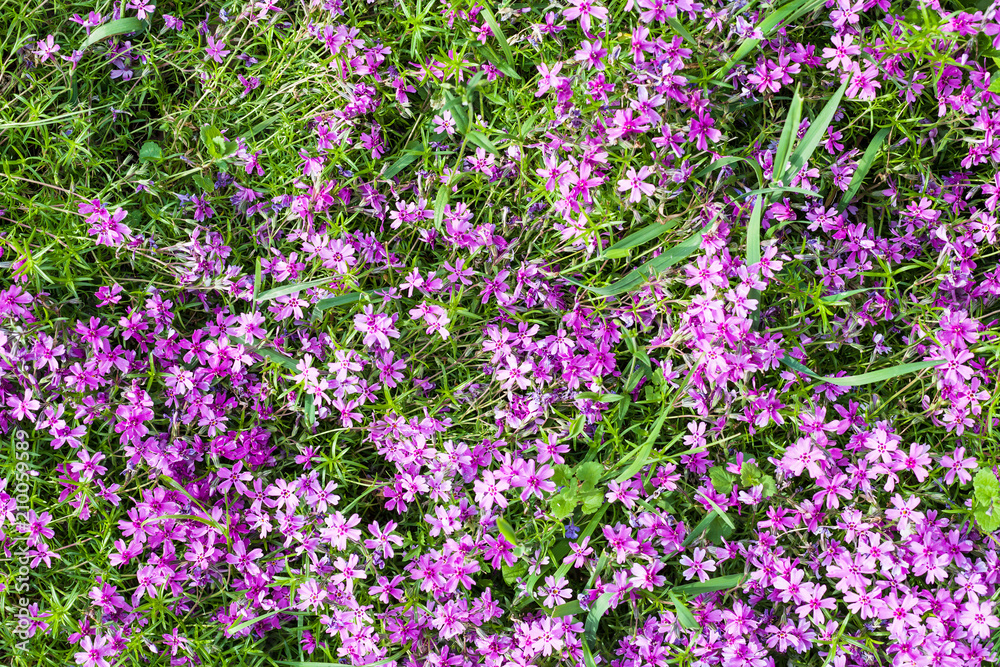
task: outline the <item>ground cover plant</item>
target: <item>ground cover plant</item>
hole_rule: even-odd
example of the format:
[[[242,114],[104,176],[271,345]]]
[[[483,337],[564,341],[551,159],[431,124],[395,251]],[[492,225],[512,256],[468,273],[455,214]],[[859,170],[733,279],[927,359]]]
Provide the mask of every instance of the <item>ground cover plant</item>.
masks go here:
[[[897,0],[472,2],[432,0],[0,2],[0,619],[0,665],[277,665],[725,667],[908,665],[951,667],[992,663],[998,658],[1000,482],[997,478],[1000,147],[1000,18],[993,4]]]

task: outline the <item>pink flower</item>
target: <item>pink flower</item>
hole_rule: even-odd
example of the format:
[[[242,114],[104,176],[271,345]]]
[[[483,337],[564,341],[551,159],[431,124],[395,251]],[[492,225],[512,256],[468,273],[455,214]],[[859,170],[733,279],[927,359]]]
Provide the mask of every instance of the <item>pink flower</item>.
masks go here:
[[[563,16],[568,20],[579,19],[581,27],[583,31],[589,33],[591,24],[591,19],[607,21],[608,15],[608,11],[606,8],[595,6],[591,0],[570,0],[572,6],[563,10]]]
[[[638,171],[633,167],[629,167],[626,173],[626,178],[617,181],[617,188],[619,192],[629,192],[628,202],[633,203],[641,201],[643,195],[650,196],[656,191],[654,186],[644,181],[652,174],[652,170],[647,166],[642,166]]]
[[[987,639],[992,633],[991,628],[1000,627],[1000,619],[992,613],[993,605],[990,601],[976,602],[970,600],[965,603],[959,617],[960,623],[972,633],[982,639]]]
[[[38,57],[40,62],[44,62],[52,58],[53,55],[59,51],[61,47],[54,42],[54,36],[49,34],[44,41],[37,41],[37,49],[34,53]]]
[[[94,640],[89,636],[84,636],[80,642],[80,647],[83,651],[75,653],[74,657],[77,664],[83,667],[110,667],[109,662],[104,658],[114,650],[108,645],[110,640],[104,635],[98,635]]]

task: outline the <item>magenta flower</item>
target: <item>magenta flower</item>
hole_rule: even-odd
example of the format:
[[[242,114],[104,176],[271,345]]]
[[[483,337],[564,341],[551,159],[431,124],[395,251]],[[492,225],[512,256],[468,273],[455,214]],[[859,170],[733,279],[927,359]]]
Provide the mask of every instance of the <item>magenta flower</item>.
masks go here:
[[[220,64],[223,62],[223,58],[229,55],[232,51],[224,49],[225,45],[223,40],[216,41],[212,35],[207,36],[208,45],[205,51],[206,56],[205,61],[212,60]]]

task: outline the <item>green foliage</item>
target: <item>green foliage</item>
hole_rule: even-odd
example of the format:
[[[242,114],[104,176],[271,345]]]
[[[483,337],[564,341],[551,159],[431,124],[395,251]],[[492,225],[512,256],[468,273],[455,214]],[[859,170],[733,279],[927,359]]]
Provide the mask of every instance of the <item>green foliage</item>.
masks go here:
[[[578,506],[584,515],[594,514],[604,504],[604,492],[597,485],[604,472],[604,466],[596,462],[584,462],[573,468],[565,464],[559,464],[554,467],[553,481],[561,490],[549,498],[550,514],[557,520],[561,521],[573,515]]]
[[[1000,482],[992,470],[986,469],[980,469],[973,479],[974,496],[973,501],[973,514],[979,527],[985,532],[990,533],[1000,529]]]

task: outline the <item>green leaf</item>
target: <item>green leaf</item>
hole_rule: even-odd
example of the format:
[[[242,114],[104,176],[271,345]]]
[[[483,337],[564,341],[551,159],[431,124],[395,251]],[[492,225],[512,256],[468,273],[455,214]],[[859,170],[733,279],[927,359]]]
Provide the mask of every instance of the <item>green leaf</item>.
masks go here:
[[[690,610],[672,591],[668,591],[668,595],[673,603],[675,608],[675,613],[682,627],[689,630],[699,630],[702,628]]]
[[[561,521],[573,514],[576,506],[576,500],[569,497],[565,490],[551,498],[549,502],[550,506],[550,511],[554,519]]]
[[[853,376],[839,377],[826,377],[817,375],[801,363],[786,355],[779,360],[790,368],[822,382],[838,386],[855,387],[887,380],[898,376],[925,369],[942,365],[943,360],[934,360],[902,364],[892,367]]]
[[[253,618],[228,628],[229,634],[234,634],[261,621],[272,617],[280,613],[286,613],[287,610],[278,609]]]
[[[578,600],[573,600],[572,601],[565,603],[554,608],[551,616],[555,618],[574,615],[583,611],[583,610]]]
[[[605,495],[600,489],[597,489],[580,494],[582,512],[586,515],[592,514],[600,509],[605,503]]]
[[[975,511],[974,516],[980,528],[986,533],[992,533],[1000,528],[1000,508],[993,506],[990,514],[988,508],[982,508]]]
[[[697,45],[697,42],[688,30],[683,26],[677,18],[668,18],[667,22],[674,31],[692,46]]]
[[[471,131],[466,134],[467,139],[473,143],[487,151],[495,154],[499,154],[499,150],[483,133],[476,131]]]
[[[514,77],[520,79],[521,77],[516,74],[512,52],[508,41],[500,27],[492,11],[485,2],[481,7],[481,13],[490,29],[499,42],[508,66]]]
[[[575,476],[581,483],[583,491],[589,491],[595,488],[602,475],[604,474],[604,466],[597,462],[585,462],[576,467]]]
[[[1000,499],[1000,482],[992,471],[988,469],[980,469],[974,477],[973,482],[974,492],[976,500],[985,505],[988,505]]]
[[[424,145],[418,141],[413,141],[408,144],[404,150],[404,154],[393,163],[386,171],[382,173],[381,178],[388,180],[395,176],[421,156],[425,149]]]
[[[682,543],[682,546],[686,547],[690,545],[709,529],[712,523],[718,516],[716,510],[711,510],[706,515],[687,536]]]
[[[516,546],[517,542],[515,531],[509,522],[504,517],[499,517],[497,520],[497,527],[500,532],[511,545]]]
[[[553,467],[554,474],[552,480],[558,486],[567,486],[573,478],[573,475],[570,468],[567,464],[558,464]]]
[[[726,495],[731,493],[736,479],[735,475],[729,472],[722,466],[713,466],[709,471],[709,475],[713,486],[718,493]]]
[[[328,284],[334,280],[333,276],[299,283],[292,283],[268,290],[262,293],[257,299],[258,303],[268,301],[280,297],[300,292],[310,288]]]
[[[123,18],[108,22],[92,30],[90,34],[79,47],[79,51],[85,51],[91,46],[103,40],[120,35],[145,31],[148,27],[148,23],[135,18]]]
[[[743,486],[749,487],[754,486],[760,483],[762,479],[762,470],[754,463],[744,463],[741,468],[740,483]]]
[[[806,0],[793,0],[793,1],[769,15],[758,24],[757,29],[766,37],[784,20],[806,5]],[[721,78],[727,73],[741,60],[758,46],[761,40],[757,39],[747,39],[742,41],[737,50],[723,66],[713,74],[713,78]]]
[[[746,162],[755,172],[760,187],[764,186],[763,172],[758,162],[751,158],[747,158],[736,156],[727,156],[714,161],[713,163],[694,173],[690,179],[696,180],[716,170],[737,162]]]
[[[317,420],[316,417],[316,412],[314,396],[310,394],[306,394],[305,401],[305,410],[306,424],[310,426],[315,425]]]
[[[603,296],[614,296],[628,291],[640,285],[648,278],[683,260],[699,248],[704,230],[699,230],[689,238],[668,249],[630,273],[620,280],[606,287],[591,287],[572,279],[563,278],[568,282],[588,291]]]
[[[518,578],[523,578],[526,573],[527,575],[528,567],[527,563],[522,560],[520,560],[509,566],[505,564],[502,565],[502,575],[507,586],[514,586]]]
[[[141,146],[139,153],[139,161],[152,161],[162,159],[162,152],[159,146],[155,142],[147,141]]]
[[[773,496],[777,493],[777,489],[775,479],[770,475],[764,475],[762,482],[763,489],[762,494],[763,498],[769,498]]]
[[[838,108],[840,102],[852,77],[848,76],[826,104],[823,109],[810,126],[804,137],[790,157],[788,169],[782,175],[781,180],[785,183],[791,183],[792,179],[808,161],[812,154],[822,141],[831,122]]]
[[[203,126],[200,133],[203,142],[206,146],[213,159],[218,159],[221,157],[220,148],[220,144],[216,141],[225,141],[216,127],[212,125]]]
[[[772,175],[772,182],[777,183],[787,165],[788,156],[792,143],[795,139],[801,122],[802,102],[797,85],[792,101],[787,112],[785,121],[776,151],[773,164]]]
[[[293,372],[297,372],[297,362],[293,359],[275,350],[267,348],[254,348],[254,351],[258,354],[276,363]]]
[[[214,181],[203,174],[198,173],[193,175],[192,174],[192,179],[201,190],[205,192],[213,192],[215,188]]]
[[[878,151],[890,132],[892,128],[882,128],[875,136],[867,147],[862,157],[859,161],[855,172],[852,177],[847,190],[842,197],[838,208],[841,213],[846,209],[859,190],[865,177],[872,165]]]
[[[342,295],[320,300],[314,308],[318,311],[323,311],[332,308],[355,303],[365,296],[365,292],[352,292]]]
[[[596,636],[600,621],[607,610],[615,593],[607,592],[601,595],[591,606],[584,624],[584,644],[592,647],[596,645]]]
[[[675,593],[682,593],[689,596],[694,596],[706,593],[735,588],[741,585],[745,578],[745,575],[734,575],[736,574],[712,578],[703,582],[695,582],[674,587],[670,590]]]
[[[747,241],[746,260],[747,266],[751,266],[759,262],[761,256],[760,241],[761,221],[764,204],[763,196],[757,195],[747,228]]]
[[[663,223],[659,222],[654,222],[641,230],[630,235],[614,244],[605,250],[601,255],[608,259],[616,259],[627,256],[630,249],[644,244],[657,238],[671,229],[676,226],[678,219],[676,218]]]

